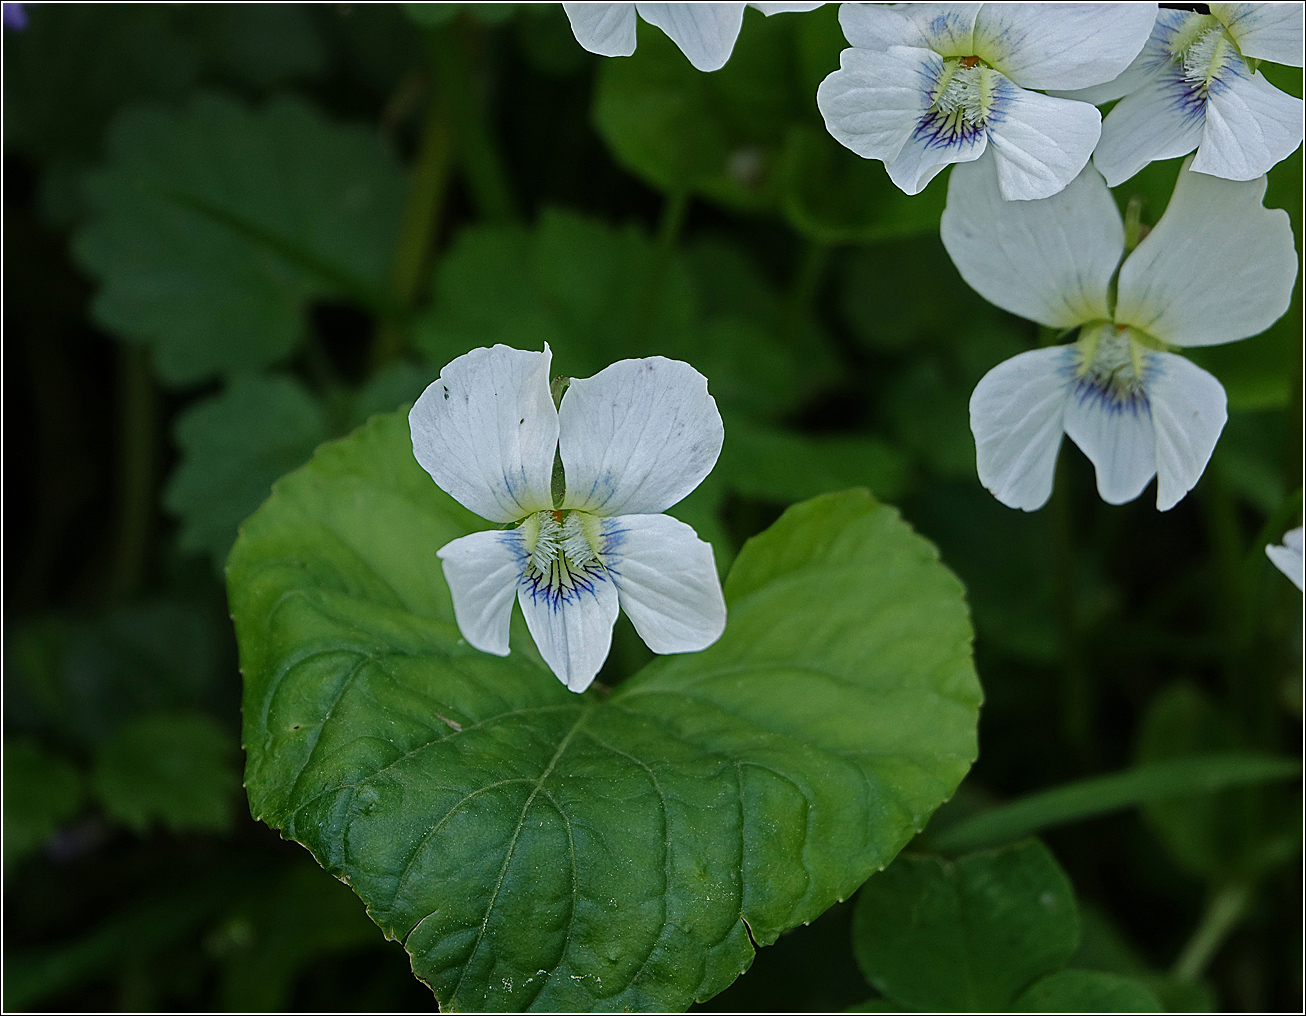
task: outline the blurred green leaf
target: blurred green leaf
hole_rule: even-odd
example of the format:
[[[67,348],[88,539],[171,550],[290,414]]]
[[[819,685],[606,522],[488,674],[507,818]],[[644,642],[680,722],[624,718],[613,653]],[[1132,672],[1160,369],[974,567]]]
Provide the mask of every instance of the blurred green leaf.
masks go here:
[[[403,11],[414,23],[426,26],[438,26],[451,23],[461,14],[468,16],[486,25],[497,25],[509,21],[518,13],[519,3],[472,3],[418,2],[401,4]]]
[[[1045,828],[1100,815],[1136,805],[1195,794],[1210,794],[1224,788],[1289,779],[1299,775],[1302,767],[1296,761],[1247,751],[1207,752],[1145,762],[1123,772],[1094,777],[1038,792],[949,827],[930,837],[934,845],[940,850],[959,851],[1013,840]]]
[[[82,778],[76,767],[68,760],[45,750],[33,740],[5,737],[3,752],[3,866],[6,873],[27,855],[41,846],[62,824],[75,816],[83,800]]]
[[[1049,975],[1034,983],[1015,1000],[1013,1010],[1020,1012],[1164,1012],[1156,996],[1143,984],[1134,979],[1098,971],[1063,970]]]
[[[866,883],[859,895],[854,916],[853,945],[857,960],[871,984],[893,1001],[919,1011],[1007,1011],[1016,995],[1038,978],[1060,968],[1075,950],[1080,930],[1072,887],[1048,849],[1035,840],[947,862],[931,857],[905,855]]]
[[[819,355],[819,341],[808,334],[794,342],[781,332],[783,312],[775,305],[746,314],[727,306],[709,318],[703,313],[695,266],[706,263],[737,278],[750,272],[746,259],[736,258],[730,265],[711,253],[691,259],[660,249],[634,227],[617,229],[568,211],[545,210],[534,230],[494,226],[465,229],[436,269],[432,311],[418,322],[415,343],[434,365],[442,365],[469,349],[501,342],[518,348],[539,349],[545,341],[553,348],[556,372],[584,378],[623,358],[660,354],[687,361],[705,374],[720,405],[775,417],[800,404],[829,369],[829,357]],[[712,283],[717,299],[731,284]]]
[[[222,393],[190,405],[177,419],[174,436],[183,456],[164,493],[164,503],[182,522],[178,541],[184,550],[209,553],[219,570],[235,538],[238,525],[266,499],[276,478],[307,461],[315,447],[329,436],[326,411],[301,383],[290,376],[235,377]]]
[[[109,165],[87,178],[87,198],[97,215],[73,240],[79,263],[102,284],[91,309],[97,322],[126,340],[150,345],[159,377],[170,384],[188,384],[217,374],[249,371],[285,358],[304,334],[303,310],[313,298],[333,297],[384,309],[384,286],[404,193],[403,176],[391,155],[365,130],[328,124],[315,110],[293,99],[279,99],[253,114],[227,99],[211,96],[196,99],[178,114],[155,107],[131,107],[117,117],[109,135]]]
[[[237,746],[233,738],[209,717],[196,713],[172,712],[146,715],[124,724],[100,749],[95,760],[91,780],[92,789],[108,816],[142,834],[157,822],[176,832],[191,830],[223,832],[231,827],[233,798],[240,782],[234,765]]]
[[[325,46],[307,5],[280,3],[250,3],[246,4],[202,4],[180,5],[174,12],[175,18],[203,57],[208,67],[222,77],[251,88],[265,89],[291,80],[319,75],[326,67],[327,58]]]
[[[229,589],[246,678],[247,782],[253,813],[309,847],[330,872],[348,880],[387,935],[402,940],[442,1004],[517,1008],[678,1007],[721,991],[752,961],[753,946],[821,913],[892,857],[961,778],[973,756],[978,694],[961,589],[927,544],[863,492],[823,497],[797,506],[743,549],[725,586],[732,613],[725,636],[703,653],[660,658],[610,694],[575,695],[517,651],[504,660],[474,651],[458,636],[436,553],[447,540],[482,525],[438,490],[412,458],[405,419],[381,415],[286,479],[244,528],[228,563]]]

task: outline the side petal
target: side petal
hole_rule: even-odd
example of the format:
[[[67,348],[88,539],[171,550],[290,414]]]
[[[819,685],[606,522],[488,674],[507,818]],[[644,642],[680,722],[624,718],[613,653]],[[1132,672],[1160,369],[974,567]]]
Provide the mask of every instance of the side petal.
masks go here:
[[[636,48],[636,3],[564,3],[563,7],[571,25],[574,37],[585,50],[599,55],[611,57],[632,55]]]
[[[1168,511],[1191,490],[1202,474],[1227,419],[1227,403],[1225,391],[1217,379],[1182,356],[1166,353],[1149,353],[1146,386],[1155,433],[1157,474],[1157,509]]]
[[[1195,171],[1234,180],[1249,180],[1265,174],[1299,147],[1303,139],[1303,101],[1278,90],[1260,74],[1248,72],[1245,66],[1238,65],[1211,89],[1207,100],[1205,130],[1192,167]]]
[[[1211,13],[1222,22],[1244,56],[1296,67],[1303,66],[1304,26],[1306,14],[1301,3],[1214,3],[1208,5]]]
[[[1275,565],[1286,576],[1301,590],[1306,589],[1306,560],[1303,555],[1303,528],[1299,527],[1286,532],[1283,545],[1266,545],[1266,554]]]
[[[931,104],[930,89],[943,70],[943,60],[929,50],[895,47],[885,50],[844,49],[840,56],[840,69],[827,76],[818,87],[817,103],[828,130],[835,139],[864,158],[890,162],[897,157]]]
[[[472,350],[447,364],[436,381],[427,387],[408,414],[415,458],[441,488],[477,515],[497,523],[516,521],[533,512],[552,507],[550,484],[558,436],[558,416],[548,389],[551,352],[546,345],[544,352],[521,351],[504,345]]]
[[[1180,67],[1167,64],[1137,90],[1123,98],[1103,120],[1101,138],[1093,156],[1094,164],[1110,186],[1116,186],[1130,178],[1151,162],[1182,156],[1194,150],[1201,141],[1206,118],[1206,100],[1185,81]]]
[[[1131,325],[1177,347],[1209,345],[1237,340],[1263,331],[1287,311],[1298,265],[1288,213],[1262,207],[1266,179],[1238,183],[1185,169],[1181,171],[1171,200],[1158,224],[1122,265],[1119,277],[1116,322]]]
[[[988,142],[984,129],[954,122],[935,114],[927,114],[915,128],[895,158],[886,162],[886,172],[897,187],[910,195],[916,195],[949,165],[974,162],[984,154]]]
[[[697,537],[692,527],[666,515],[626,515],[602,521],[603,550],[600,555],[617,589],[620,605],[652,652],[663,654],[699,651],[717,641],[726,624],[726,608],[711,546]]]
[[[1141,393],[1132,398],[1120,399],[1085,379],[1075,381],[1066,404],[1064,430],[1094,464],[1099,494],[1109,504],[1122,504],[1136,499],[1157,471],[1155,434],[1150,407],[1145,394]]]
[[[1107,82],[1085,88],[1065,90],[1047,89],[1047,93],[1054,96],[1100,105],[1120,99],[1142,88],[1168,61],[1168,54],[1158,54],[1150,41],[1129,66],[1117,77]]]
[[[987,124],[989,141],[997,162],[999,183],[1003,196],[1009,200],[1032,200],[1050,197],[1063,189],[1086,165],[1100,136],[1102,119],[1100,113],[1092,104],[1043,95],[1008,83],[1004,87],[1002,104]]]
[[[560,593],[545,586],[524,582],[518,588],[518,597],[528,629],[542,657],[553,672],[571,691],[582,692],[591,684],[609,654],[613,628],[619,610],[617,589],[600,568],[579,577],[565,592]]]
[[[896,45],[930,49],[943,56],[972,56],[974,26],[981,3],[902,3],[891,5],[845,3],[840,6],[839,19],[845,36],[852,45],[860,48],[883,49]]]
[[[661,356],[619,361],[590,378],[571,381],[560,406],[560,451],[566,478],[565,508],[576,508],[602,516],[660,513],[685,497],[709,474],[719,456],[725,432],[715,401],[708,392],[706,378],[688,364]]]
[[[487,531],[474,533],[450,542],[438,551],[444,575],[450,590],[457,624],[465,640],[478,650],[501,656],[509,654],[509,629],[513,599],[528,557],[519,534],[515,531]]]
[[[695,68],[701,71],[715,71],[725,65],[731,54],[742,24],[745,3],[636,3],[637,10],[643,19],[663,30],[676,44]]]
[[[1049,3],[1037,4],[983,3],[975,22],[973,53],[1025,88],[1075,89],[1100,84],[1119,76],[1141,52],[1156,21],[1157,3]]]
[[[969,285],[989,301],[1006,310],[1054,328],[1066,328],[1109,317],[1108,287],[1124,249],[1124,229],[1117,207],[1100,175],[1088,166],[1063,190],[1049,199],[1009,202],[1000,193],[994,160],[988,157],[953,170],[940,228],[942,240],[957,269]]]
[[[1074,347],[1060,346],[1024,352],[996,366],[981,379],[970,399],[970,425],[976,441],[977,473],[982,484],[1004,505],[1032,512],[1047,502],[1052,490],[1056,459],[1062,437],[1064,411],[1075,366]]]

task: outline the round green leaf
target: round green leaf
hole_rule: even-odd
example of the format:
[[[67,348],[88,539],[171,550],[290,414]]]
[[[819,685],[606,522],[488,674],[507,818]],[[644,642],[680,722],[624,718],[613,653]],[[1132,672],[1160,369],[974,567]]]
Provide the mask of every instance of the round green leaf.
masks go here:
[[[444,542],[485,525],[438,490],[413,459],[405,418],[381,415],[278,483],[270,500],[245,525],[228,562],[229,593],[245,679],[246,782],[253,814],[309,848],[325,868],[352,885],[386,935],[404,942],[415,971],[448,1009],[675,1009],[717,993],[751,963],[753,948],[818,915],[891,859],[960,781],[975,756],[978,689],[963,591],[929,544],[864,492],[829,495],[799,505],[743,549],[725,587],[731,617],[721,641],[702,653],[660,658],[614,690],[573,695],[532,658],[520,624],[507,659],[478,653],[459,637],[436,553]]]
[[[1061,967],[1076,949],[1080,932],[1072,887],[1048,849],[1032,840],[999,850],[969,855],[951,863],[933,857],[905,856],[868,882],[859,895],[854,916],[854,952],[869,981],[892,1000],[916,1011],[1004,1011],[1030,982]]]
[[[1127,1013],[1160,1012],[1165,1011],[1156,997],[1145,985],[1132,978],[1097,971],[1063,970],[1042,978],[1021,994],[1014,1004],[1013,1012]]]

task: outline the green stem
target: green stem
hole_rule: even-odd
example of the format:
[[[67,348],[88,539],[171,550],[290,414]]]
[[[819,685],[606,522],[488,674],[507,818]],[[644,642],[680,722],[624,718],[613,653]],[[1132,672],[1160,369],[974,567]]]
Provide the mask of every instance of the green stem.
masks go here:
[[[1250,887],[1240,883],[1230,883],[1217,888],[1212,892],[1200,922],[1172,968],[1172,975],[1183,981],[1195,981],[1201,976],[1229,934],[1245,916],[1251,901]]]
[[[116,534],[105,597],[111,602],[122,601],[140,590],[145,571],[152,525],[157,463],[157,394],[150,371],[148,350],[140,346],[123,343],[119,347],[118,482],[116,494]]]
[[[439,225],[454,146],[445,97],[441,89],[433,88],[400,226],[390,278],[390,292],[398,308],[398,313],[387,315],[378,328],[372,354],[373,368],[377,369],[401,356],[408,342],[408,315],[416,300],[429,252]]]
[[[828,243],[815,239],[809,239],[805,247],[791,286],[789,297],[789,312],[793,318],[797,318],[807,311],[811,306],[821,281],[831,248]]]
[[[686,191],[678,191],[666,195],[658,231],[657,243],[662,250],[668,252],[674,248],[679,238],[687,210],[689,198]]]
[[[1071,515],[1068,471],[1063,460],[1058,465],[1052,497],[1053,557],[1056,614],[1062,664],[1062,700],[1061,717],[1062,733],[1067,743],[1080,757],[1081,763],[1086,763],[1091,743],[1092,713],[1092,686],[1083,660],[1084,646],[1078,618],[1077,572]]]
[[[1217,462],[1208,470],[1203,485],[1205,512],[1219,590],[1221,639],[1224,672],[1230,702],[1236,704],[1243,722],[1250,720],[1252,713],[1251,690],[1244,678],[1243,658],[1248,647],[1245,639],[1250,627],[1245,614],[1249,606],[1243,595],[1242,570],[1245,554],[1234,504],[1225,485]]]

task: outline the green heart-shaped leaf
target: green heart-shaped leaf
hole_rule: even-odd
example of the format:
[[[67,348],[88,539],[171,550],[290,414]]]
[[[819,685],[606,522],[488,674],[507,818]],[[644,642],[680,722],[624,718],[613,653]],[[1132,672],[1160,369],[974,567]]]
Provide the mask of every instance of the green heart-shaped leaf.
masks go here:
[[[252,813],[308,847],[326,868],[352,885],[386,934],[405,943],[415,972],[448,1008],[541,1009],[676,1009],[720,991],[751,963],[754,947],[821,913],[889,861],[957,785],[975,756],[978,689],[963,591],[929,544],[863,491],[826,496],[796,506],[742,551],[725,586],[731,617],[722,639],[703,653],[660,658],[614,690],[573,695],[531,657],[523,628],[513,630],[514,653],[504,660],[472,650],[458,635],[436,552],[446,541],[485,525],[438,490],[413,459],[405,417],[392,413],[321,449],[310,463],[278,483],[270,500],[245,525],[228,562],[229,591],[245,675],[244,736]]]

